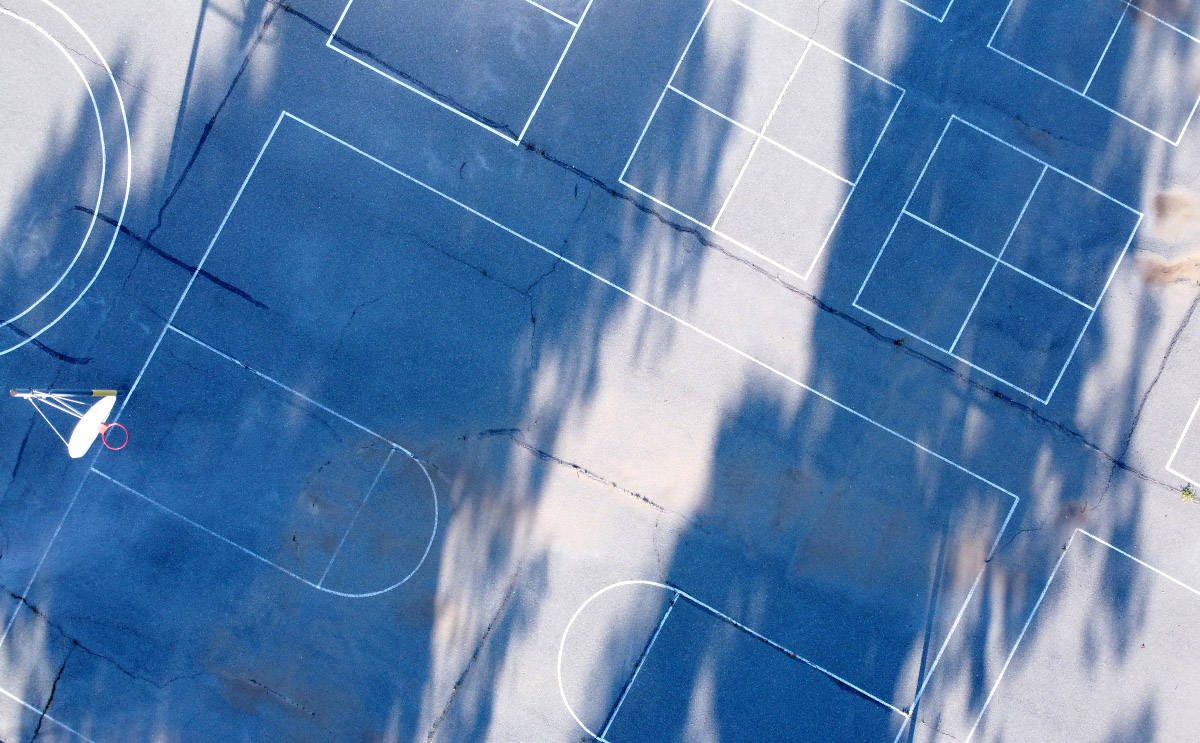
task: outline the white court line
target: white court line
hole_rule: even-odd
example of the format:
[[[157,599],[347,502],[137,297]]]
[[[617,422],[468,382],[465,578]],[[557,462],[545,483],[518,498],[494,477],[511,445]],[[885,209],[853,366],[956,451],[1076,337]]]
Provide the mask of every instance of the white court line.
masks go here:
[[[110,241],[96,270],[77,295],[65,309],[39,330],[31,333],[13,345],[0,351],[0,357],[34,340],[55,325],[80,302],[94,284],[107,262],[117,241],[129,201],[132,178],[132,146],[127,114],[121,93],[111,68],[97,46],[79,24],[64,11],[49,0],[39,0],[45,5],[64,19],[84,40],[104,69],[111,85],[120,113],[125,141],[125,186],[121,205]],[[102,160],[106,171],[107,155],[100,115],[97,110],[97,119],[101,132]],[[30,21],[0,7],[5,14],[27,23]],[[0,325],[1,327],[26,314],[22,314]],[[91,96],[92,89],[85,79],[85,83]],[[68,53],[68,57],[75,65],[75,61]],[[98,213],[93,216],[93,226]],[[92,100],[95,107],[94,95]]]
[[[1003,266],[1013,271],[1080,306],[1090,311],[1095,309],[1095,307],[1063,290],[1056,287],[1026,271],[1004,260],[922,217],[906,210],[902,214],[944,235],[976,252],[986,256],[998,265]],[[1020,215],[1017,222],[1010,233],[1009,240],[1019,225]],[[1023,215],[1028,204],[1028,199],[1020,214]],[[1006,241],[1004,248],[1008,247]],[[1004,252],[1002,248],[1000,255]]]
[[[263,380],[268,382],[318,408],[324,412],[337,418],[343,422],[385,443],[390,447],[403,450],[408,456],[413,456],[407,449],[376,432],[324,405],[301,392],[261,372],[173,325],[169,325],[167,329],[206,349],[224,359],[243,368]],[[126,397],[132,396],[132,389]]]
[[[1064,376],[1066,371],[1072,360],[1095,315],[1095,309],[1089,315],[1055,381],[1046,397],[1047,401],[1053,396]],[[1122,251],[1114,265],[1097,300],[1097,306],[1107,291],[1121,262],[1128,251],[1144,216],[1140,213]]]
[[[374,492],[380,480],[397,449],[391,448],[371,484],[366,494],[356,510],[342,537],[330,558],[318,582],[318,586],[322,586],[331,568],[344,545],[359,516]],[[436,498],[435,500],[435,530],[436,528]]]
[[[517,138],[518,143],[524,140],[527,131],[537,113],[558,73],[560,68],[578,33],[579,29],[591,8],[593,0],[589,0],[577,24],[573,24],[573,29],[566,45],[560,55],[536,103],[526,121]]]
[[[1084,90],[1077,89],[1030,65],[1013,55],[994,46],[994,42],[1012,7],[1014,0],[1010,0],[987,44],[988,48],[1029,71],[1055,84],[1080,96],[1103,109],[1142,130],[1173,146],[1179,145],[1191,122],[1200,103],[1200,94],[1197,95],[1190,112],[1177,136],[1173,139],[1086,94],[1106,55],[1125,15],[1131,9],[1142,14],[1175,31],[1200,45],[1200,39],[1155,15],[1126,0],[1121,0],[1126,7],[1119,18],[1106,46]]]
[[[582,22],[583,16],[586,16],[586,7],[584,12],[581,16],[580,21],[576,22],[571,20],[556,12],[540,4],[534,0],[524,0],[524,1],[563,22],[573,27],[578,27]]]
[[[944,352],[973,369],[1043,404],[1048,404],[1064,376],[1104,297],[1140,226],[1143,216],[1141,212],[1091,185],[1053,166],[1032,154],[953,114],[943,129],[909,194],[898,216],[873,262],[852,303],[853,307],[897,329],[916,340]],[[1051,171],[1078,184],[1136,215],[1137,219],[1123,248],[1118,256],[1094,305],[1090,305],[940,227],[908,210],[909,205],[920,186],[946,135],[955,121],[1019,153],[1042,166],[1042,171],[1034,188],[1035,192],[1047,172]],[[1047,394],[1043,397],[992,372],[955,353],[950,349],[945,348],[866,308],[860,302],[866,287],[870,281],[900,222],[906,216],[927,226],[982,254],[1088,310],[1083,326]],[[1032,197],[1032,191],[1016,220],[1018,226]],[[1008,241],[1013,237],[1010,230]]]
[[[774,117],[787,91],[804,61],[813,44],[809,41],[773,105],[768,115],[757,133],[756,138],[745,161],[712,223],[710,228],[715,229],[738,187],[754,155],[763,140],[767,128]]]
[[[716,0],[710,0],[707,5],[673,69],[647,121],[642,130],[617,180],[623,183],[627,172],[651,124],[655,117],[668,90],[671,86],[686,56]]]
[[[900,222],[908,211],[908,207],[917,189],[922,181],[940,146],[956,117],[952,116],[947,122],[939,136],[929,156],[923,166],[913,187],[910,191],[880,250],[877,254],[862,283],[852,303],[856,307],[867,284],[870,280],[884,252]]]
[[[40,709],[35,707],[7,690],[0,688],[0,694],[8,698],[38,715],[42,718],[65,730],[86,743],[96,743],[93,739],[89,738],[66,724],[62,722]]]
[[[618,178],[621,184],[692,222],[705,228],[758,258],[803,281],[808,280],[837,228],[858,183],[872,160],[906,93],[905,89],[831,49],[800,33],[740,0],[727,0],[735,5],[806,42],[805,48],[761,129],[756,130],[717,110],[673,85],[674,80],[708,14],[716,0],[710,0],[678,60],[667,82],[641,132]],[[864,72],[898,91],[899,95],[867,156],[853,180],[847,178],[798,153],[766,135],[766,130],[794,77],[813,46],[843,62]],[[742,179],[751,159],[763,140],[795,158],[850,187],[820,245],[803,272],[789,267],[744,244],[716,227]],[[625,178],[645,137],[659,110],[668,90],[756,137],[750,152],[717,214],[711,223],[699,219],[634,185]]]
[[[631,190],[682,217],[709,230],[720,237],[757,258],[800,280],[805,280],[807,276],[752,248],[724,232],[714,228],[679,209],[624,180],[618,181]]]
[[[1128,13],[1128,5],[1125,10],[1121,13],[1105,46],[1083,90],[1078,93],[1088,98],[1087,93],[1097,74],[1120,28],[1125,17]]]
[[[741,123],[694,97],[673,86],[667,86],[671,91],[750,134],[775,146],[790,155],[804,162],[847,185],[855,185],[850,180],[783,145],[777,141]]]
[[[586,733],[601,743],[610,743],[604,737],[593,732],[576,713],[566,696],[562,670],[565,644],[571,628],[585,609],[594,601],[607,592],[619,588],[638,585],[660,588],[675,594],[676,599],[681,597],[719,619],[730,624],[776,650],[853,690],[859,694],[907,719],[908,715],[902,710],[832,672],[773,641],[685,591],[665,583],[647,580],[627,580],[611,584],[595,592],[577,608],[565,627],[561,636],[557,659],[557,679],[561,698],[570,715]],[[604,732],[608,729],[616,715],[615,709],[613,714]],[[665,616],[655,633],[655,639],[665,620]]]
[[[569,38],[539,96],[531,112],[524,122],[516,137],[504,130],[486,123],[475,116],[457,108],[384,69],[370,63],[356,55],[335,45],[337,34],[347,15],[354,0],[348,0],[324,45],[330,49],[419,95],[427,100],[500,137],[511,144],[520,145],[557,74],[594,0],[589,0],[578,21],[572,21],[532,0],[524,0],[529,4],[541,10],[571,27],[572,31]]]
[[[1198,400],[1170,456],[1166,465],[1166,470],[1172,474],[1185,480],[1192,484],[1200,485],[1200,476],[1192,476],[1186,475],[1174,468],[1174,461],[1192,426],[1196,421],[1198,412],[1200,412],[1200,400]]]
[[[402,580],[391,586],[373,592],[357,593],[342,592],[327,588],[315,583],[192,519],[105,473],[93,467],[88,472],[98,476],[132,495],[221,542],[268,566],[317,590],[344,598],[369,598],[389,592],[405,582],[416,572],[416,568]]]
[[[940,23],[944,22],[945,18],[953,4],[953,0],[948,3],[940,16],[937,16],[907,0],[898,0],[902,3],[924,15]]]
[[[623,704],[634,684],[643,666],[663,627],[680,597],[681,593],[676,590],[673,595],[663,616],[658,624],[645,649],[637,661],[632,675],[625,687],[599,737],[603,740],[614,722]]]
[[[223,217],[213,237],[210,241],[195,270],[187,282],[181,295],[154,344],[147,358],[125,397],[117,409],[113,422],[118,421],[132,394],[136,391],[145,372],[166,334],[171,328],[175,318],[201,270],[252,177],[286,114],[282,112],[274,124],[266,140],[255,158],[248,174],[238,189],[230,206]]]
[[[950,347],[950,352],[953,352],[987,288],[996,270],[1003,262],[1003,257],[1027,210],[1042,181],[1047,170],[1047,166],[1043,166],[1038,178],[1023,205],[1014,224],[1000,250],[996,256],[993,265],[979,290]],[[1068,298],[1075,299],[1064,292],[1059,292]],[[1093,309],[1085,305],[1089,309]]]
[[[963,743],[970,743],[984,715],[1039,609],[1077,535],[1081,534],[1148,569],[1159,576],[1199,597],[1200,591],[1142,560],[1083,529],[1076,528],[1055,565],[1045,586],[1038,597],[985,700],[975,721]]]

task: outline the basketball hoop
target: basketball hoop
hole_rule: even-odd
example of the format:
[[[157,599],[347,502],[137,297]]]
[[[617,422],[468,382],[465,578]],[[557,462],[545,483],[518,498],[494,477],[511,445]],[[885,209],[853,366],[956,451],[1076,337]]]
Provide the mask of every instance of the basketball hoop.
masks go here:
[[[128,444],[128,430],[122,424],[105,422],[116,404],[117,390],[72,390],[48,391],[11,389],[10,396],[27,400],[67,447],[70,458],[80,458],[87,452],[96,438],[100,438],[105,447],[114,451],[122,449]],[[43,410],[39,403],[77,419],[69,437],[64,437]],[[119,429],[120,438],[113,442],[108,441],[107,437],[113,428]],[[94,403],[87,405],[86,398],[100,398]]]

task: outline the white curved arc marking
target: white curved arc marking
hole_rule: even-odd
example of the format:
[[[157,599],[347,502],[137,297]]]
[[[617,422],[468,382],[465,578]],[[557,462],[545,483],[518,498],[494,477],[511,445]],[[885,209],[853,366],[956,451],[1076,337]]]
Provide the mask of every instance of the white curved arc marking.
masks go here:
[[[566,639],[573,625],[584,610],[594,601],[602,595],[612,590],[620,587],[640,585],[660,588],[683,595],[687,595],[666,584],[654,581],[644,580],[627,580],[612,584],[595,592],[577,608],[565,627],[561,638],[558,652],[556,673],[560,697],[568,712],[578,725],[590,736],[601,743],[611,743],[593,731],[578,716],[568,700],[565,691],[562,674],[562,662]]]
[[[34,29],[54,45],[75,69],[86,89],[92,105],[100,137],[101,153],[101,165],[99,186],[91,220],[87,230],[74,257],[52,286],[30,305],[16,315],[0,322],[0,327],[9,325],[29,313],[44,301],[62,282],[73,268],[84,251],[93,231],[99,215],[104,191],[107,171],[107,151],[102,120],[94,91],[76,60],[61,43],[36,23],[5,8],[0,5],[0,15],[8,16]]]
[[[392,591],[410,580],[422,566],[429,554],[435,541],[438,528],[439,510],[436,488],[432,479],[425,465],[414,455],[402,446],[393,444],[395,451],[400,451],[406,455],[421,468],[422,472],[429,483],[434,509],[433,525],[430,536],[420,560],[406,576],[397,582],[385,588],[376,591],[364,593],[354,593],[342,592],[326,588],[320,584],[315,584],[305,579],[301,579],[307,584],[324,592],[347,598],[368,598]]]
[[[126,172],[125,185],[121,208],[116,220],[112,237],[101,261],[95,272],[77,296],[65,309],[46,325],[15,344],[0,351],[0,357],[32,341],[59,322],[86,294],[95,282],[111,254],[118,236],[128,206],[132,177],[132,149],[128,118],[123,99],[111,68],[95,43],[69,15],[49,0],[39,0],[65,20],[85,41],[105,70],[113,89],[121,116],[126,148]]]

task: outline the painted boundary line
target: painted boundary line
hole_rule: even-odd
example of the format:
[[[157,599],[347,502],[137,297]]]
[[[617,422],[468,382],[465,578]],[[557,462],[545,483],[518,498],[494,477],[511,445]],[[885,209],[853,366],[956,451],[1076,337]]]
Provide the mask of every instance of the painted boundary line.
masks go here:
[[[997,381],[1043,404],[1048,404],[1063,378],[1105,295],[1141,224],[1143,213],[1079,179],[1051,165],[1034,155],[955,115],[951,115],[921,171],[902,208],[852,302],[853,307],[923,343],[944,353]],[[900,325],[862,306],[860,300],[899,224],[907,216],[996,261],[988,278],[988,282],[997,265],[1003,265],[1082,306],[1090,311],[1050,389],[1043,397],[992,372],[955,353],[954,349],[982,294],[981,290],[950,348],[943,347]],[[1113,265],[1097,298],[1095,304],[1091,305],[1002,260],[1003,253],[1024,216],[1029,203],[1048,170],[1052,171],[1084,187],[1137,216],[1136,221],[1124,246]],[[947,133],[956,121],[1021,154],[1042,166],[1042,172],[1029,195],[999,255],[994,255],[910,212],[909,205],[920,186]]]
[[[995,39],[1008,16],[1014,0],[1009,1],[987,44],[988,48],[1029,71],[1087,100],[1114,115],[1173,146],[1178,146],[1186,132],[1200,104],[1200,90],[1197,96],[1179,134],[1173,139],[1141,123],[1113,108],[1098,101],[1087,93],[1108,52],[1125,17],[1131,10],[1137,12],[1200,45],[1200,39],[1184,31],[1178,27],[1126,0],[1120,0],[1125,7],[1118,19],[1100,57],[1093,70],[1086,86],[1081,91],[1063,82],[1008,53],[994,46]]]
[[[903,4],[932,19],[940,23],[944,22],[955,0],[948,2],[940,16],[934,14],[926,10],[907,0],[898,0]]]
[[[560,69],[563,62],[592,6],[593,0],[588,1],[578,21],[572,21],[532,0],[524,1],[572,28],[569,38],[557,60],[550,75],[529,115],[515,138],[509,132],[489,124],[479,118],[428,93],[412,84],[336,45],[337,34],[355,0],[349,0],[338,19],[325,43],[326,47],[365,67],[437,105],[469,121],[515,145],[520,145],[523,141],[530,125],[541,106]]]
[[[907,714],[889,703],[817,664],[812,662],[746,626],[729,616],[680,589],[665,583],[646,580],[628,580],[612,584],[596,592],[578,607],[567,624],[560,639],[557,661],[557,678],[561,698],[569,713],[579,726],[593,738],[603,743],[611,743],[604,737],[615,719],[649,652],[678,599],[682,598],[706,612],[791,658],[806,665],[842,685],[907,719]],[[660,588],[673,594],[668,607],[640,659],[629,682],[626,686],[603,731],[599,736],[584,724],[568,701],[562,677],[562,663],[566,640],[572,626],[585,609],[600,596],[615,588],[638,585]]]
[[[1008,668],[1011,663],[1061,567],[1076,537],[1081,534],[1125,557],[1195,595],[1200,597],[1200,591],[1184,583],[1142,560],[1081,528],[1077,528],[1073,533],[1062,553],[1056,562],[1049,579],[1039,595],[1035,603],[986,698],[975,721],[964,742],[970,743],[990,703],[1001,683]]]
[[[12,693],[0,687],[0,694],[8,698],[42,718],[65,730],[79,739],[88,743],[95,743],[95,741],[55,718],[42,710],[31,705]]]
[[[1200,473],[1190,475],[1186,475],[1180,471],[1174,468],[1174,462],[1177,455],[1192,426],[1195,422],[1200,411],[1200,400],[1198,400],[1176,444],[1166,465],[1166,470],[1172,474],[1177,476],[1192,484],[1200,485]]]
[[[76,21],[60,8],[49,0],[38,0],[68,23],[71,27],[84,41],[104,70],[114,95],[121,118],[125,147],[125,185],[120,209],[113,230],[112,236],[96,270],[77,295],[64,310],[36,332],[26,333],[20,341],[0,351],[0,356],[7,354],[34,340],[55,325],[83,299],[98,278],[113,250],[128,206],[132,180],[132,148],[128,117],[123,98],[111,68],[103,55],[91,38]],[[100,134],[102,166],[100,192],[97,197],[97,206],[79,252],[56,283],[30,307],[17,315],[1,323],[0,327],[4,327],[21,318],[39,304],[56,289],[73,267],[91,234],[99,211],[100,200],[103,194],[108,161],[102,120],[93,90],[76,61],[64,47],[46,31],[32,21],[0,6],[0,13],[32,27],[47,38],[66,55],[81,77],[88,92],[96,116]]]
[[[906,93],[906,89],[879,75],[739,0],[710,0],[674,67],[618,178],[621,184],[640,195],[720,237],[757,258],[803,281],[807,281],[831,239],[860,180],[872,160]],[[866,73],[896,90],[900,93],[865,160],[852,181],[764,135],[791,83],[813,46]],[[719,1],[729,2],[806,42],[804,51],[774,103],[764,124],[756,130],[716,110],[674,86],[674,80],[714,4]],[[848,191],[820,246],[803,273],[767,256],[716,228],[735,192],[751,160],[764,140],[792,157],[848,186]],[[747,157],[717,215],[710,224],[691,215],[654,196],[627,180],[626,176],[652,123],[669,91],[678,95],[754,136],[755,140]]]
[[[600,734],[599,739],[604,740],[639,674],[664,625],[682,594],[676,589],[673,593],[667,608],[658,624],[647,645],[636,662],[631,677],[623,689]]]

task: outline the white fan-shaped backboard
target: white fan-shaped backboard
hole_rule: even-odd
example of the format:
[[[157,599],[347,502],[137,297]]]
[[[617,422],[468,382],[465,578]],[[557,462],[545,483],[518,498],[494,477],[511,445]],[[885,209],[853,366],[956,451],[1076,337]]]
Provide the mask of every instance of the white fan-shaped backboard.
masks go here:
[[[102,433],[102,427],[115,404],[116,396],[107,396],[102,398],[87,410],[74,428],[68,442],[68,451],[71,458],[80,458],[86,453],[94,441]]]

